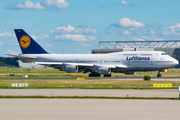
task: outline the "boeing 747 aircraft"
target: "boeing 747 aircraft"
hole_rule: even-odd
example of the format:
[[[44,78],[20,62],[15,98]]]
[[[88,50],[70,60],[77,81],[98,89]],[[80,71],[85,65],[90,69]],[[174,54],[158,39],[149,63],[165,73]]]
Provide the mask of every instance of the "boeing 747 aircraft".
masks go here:
[[[82,72],[84,73],[91,72],[89,75],[90,77],[94,76],[99,77],[101,73],[102,74],[106,77],[111,77],[111,72],[118,73],[133,74],[137,71],[159,71],[157,75],[157,77],[161,77],[161,76],[160,72],[165,69],[174,67],[175,66],[179,63],[177,60],[168,55],[164,52],[160,51],[134,51],[118,52],[106,54],[51,54],[46,51],[22,29],[14,29],[19,44],[22,51],[22,54],[16,55],[7,54],[7,55],[17,57],[22,60],[29,62],[33,62],[36,64],[51,67],[58,69],[62,71],[71,72]]]

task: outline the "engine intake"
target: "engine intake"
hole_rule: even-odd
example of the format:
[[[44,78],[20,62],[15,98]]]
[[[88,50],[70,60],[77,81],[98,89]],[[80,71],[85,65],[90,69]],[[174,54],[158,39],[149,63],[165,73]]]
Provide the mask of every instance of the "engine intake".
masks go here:
[[[68,72],[78,72],[79,69],[77,65],[66,65],[65,67],[65,71]]]
[[[102,74],[107,75],[111,74],[111,68],[105,67],[99,67],[97,71],[99,73],[97,74]]]

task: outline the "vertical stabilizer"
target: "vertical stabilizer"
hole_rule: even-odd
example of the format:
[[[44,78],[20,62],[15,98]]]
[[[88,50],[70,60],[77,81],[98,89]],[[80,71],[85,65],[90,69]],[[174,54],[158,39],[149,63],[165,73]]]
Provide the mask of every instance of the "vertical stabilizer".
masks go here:
[[[49,53],[45,51],[36,41],[32,38],[22,29],[14,29],[15,33],[19,43],[21,49],[23,54],[47,54]]]

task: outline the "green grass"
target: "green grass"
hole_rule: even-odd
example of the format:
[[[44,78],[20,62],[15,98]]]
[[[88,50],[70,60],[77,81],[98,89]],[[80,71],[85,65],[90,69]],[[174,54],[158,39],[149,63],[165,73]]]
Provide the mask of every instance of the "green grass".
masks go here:
[[[41,98],[39,99],[43,98],[41,99],[45,98],[47,98],[51,99],[49,98],[53,99],[51,98],[56,99],[156,99],[171,100],[179,100],[179,98],[167,98],[153,97],[104,97],[90,96],[0,96],[0,99],[6,98],[15,99],[13,98],[17,99],[21,99],[28,98],[28,99],[30,98],[34,99],[32,98]]]
[[[154,81],[132,80],[115,80],[109,79],[111,80],[105,79],[88,79],[84,80],[68,79],[19,79],[21,80],[13,79],[0,79],[0,88],[4,88],[9,89],[9,88],[14,89],[48,89],[64,88],[68,88],[77,89],[75,88],[82,89],[178,89],[176,88],[180,85],[180,81]],[[172,84],[173,87],[159,88],[153,88],[153,84],[158,84],[156,83],[165,84]],[[21,87],[11,87],[11,83],[28,83],[29,86],[20,88]]]
[[[13,74],[17,75],[14,77],[22,77],[24,75],[29,75],[29,77],[63,77],[61,76],[67,77],[71,76],[72,77],[87,77],[89,73],[84,74],[82,73],[68,73],[57,70],[59,69],[47,68],[14,68],[0,67],[0,77],[2,76],[9,77],[9,74]],[[134,75],[126,75],[123,73],[112,73],[112,77],[121,77],[119,76],[123,77],[124,75],[124,77],[128,76],[139,77],[144,77],[142,76],[147,75],[152,77],[156,77],[158,72],[159,71],[154,71],[150,72],[136,72],[136,74]],[[170,77],[180,77],[180,69],[169,69],[167,73],[162,72],[162,76],[167,77],[167,76]]]
[[[21,89],[33,89],[38,88],[42,89],[51,88],[70,88],[91,89],[177,89],[178,86],[180,86],[180,81],[163,81],[159,82],[155,81],[129,80],[101,79],[88,79],[84,80],[68,79],[35,79],[31,78],[33,79],[0,79],[0,88],[7,88],[7,89],[11,88],[11,83],[28,83],[30,87],[24,88]],[[88,75],[89,74],[77,73],[68,73],[60,71],[56,69],[50,68],[12,68],[0,67],[0,77],[10,77],[9,74],[15,74],[15,77],[22,77],[23,75],[27,75],[30,77],[69,77],[67,76],[74,77],[87,77]],[[152,77],[157,75],[157,71],[153,71],[155,72],[138,72],[134,75],[125,75],[122,73],[112,73],[112,77],[124,76],[124,77],[128,76],[132,76],[134,77],[138,76],[142,77],[145,75],[151,76]],[[165,73],[162,73],[162,76],[171,76],[178,77],[180,74],[180,69],[169,69],[169,72]],[[173,85],[173,87],[169,88],[153,88],[153,84],[156,84],[154,83],[159,83],[163,84],[168,83]],[[20,88],[18,87],[16,88],[12,88],[15,89]]]

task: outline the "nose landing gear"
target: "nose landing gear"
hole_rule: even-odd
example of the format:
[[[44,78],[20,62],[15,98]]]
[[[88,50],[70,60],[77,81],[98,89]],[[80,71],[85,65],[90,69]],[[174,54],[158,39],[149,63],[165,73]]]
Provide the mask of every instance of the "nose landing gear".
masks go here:
[[[161,77],[161,75],[160,70],[157,75],[157,77]]]

